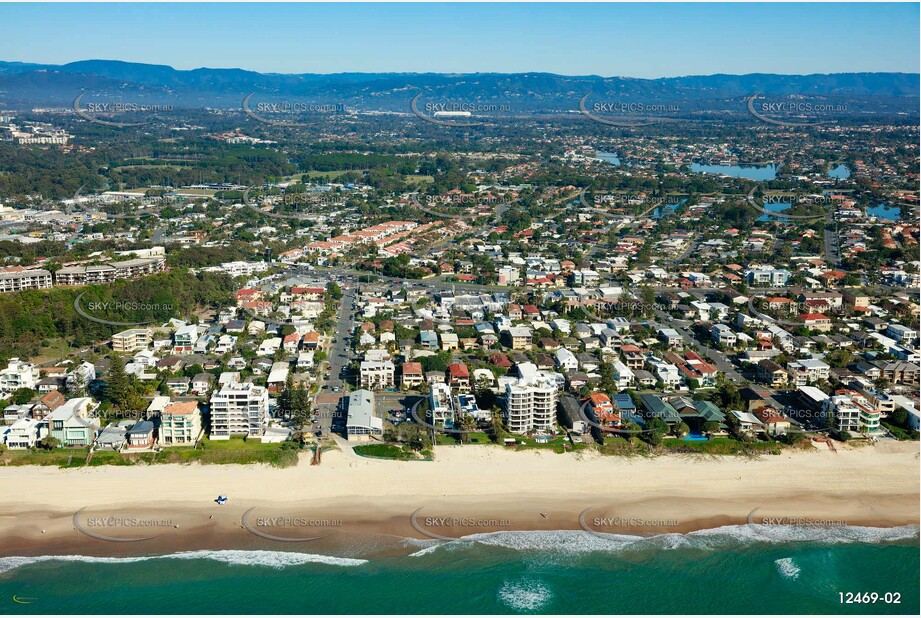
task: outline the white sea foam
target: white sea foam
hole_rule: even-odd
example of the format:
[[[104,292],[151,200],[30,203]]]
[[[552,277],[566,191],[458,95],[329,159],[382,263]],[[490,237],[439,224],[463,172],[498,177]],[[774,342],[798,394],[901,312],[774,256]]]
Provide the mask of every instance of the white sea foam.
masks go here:
[[[235,565],[258,566],[280,569],[291,566],[313,563],[317,563],[338,566],[357,566],[367,563],[367,560],[315,554],[275,551],[253,550],[200,550],[161,555],[134,557],[103,557],[76,555],[16,556],[0,558],[0,574],[27,565],[45,562],[75,562],[113,564],[123,564],[163,559],[194,560],[198,559],[211,560]]]
[[[507,606],[518,611],[535,611],[541,609],[552,599],[553,593],[544,583],[528,578],[509,582],[505,582],[498,592],[498,599]]]
[[[796,564],[792,558],[786,557],[788,558],[782,558],[775,561],[778,571],[782,576],[788,579],[795,580],[799,577],[801,570]]]
[[[708,551],[719,551],[756,543],[778,544],[796,542],[808,542],[830,544],[866,543],[872,544],[905,541],[919,538],[919,527],[911,525],[884,528],[849,526],[834,527],[753,525],[744,524],[694,531],[686,534],[674,533],[646,536],[606,533],[591,533],[581,530],[539,531],[506,531],[474,534],[462,537],[454,541],[435,543],[410,555],[419,557],[441,551],[453,551],[475,543],[521,551],[532,551],[565,553],[612,552],[693,549]]]

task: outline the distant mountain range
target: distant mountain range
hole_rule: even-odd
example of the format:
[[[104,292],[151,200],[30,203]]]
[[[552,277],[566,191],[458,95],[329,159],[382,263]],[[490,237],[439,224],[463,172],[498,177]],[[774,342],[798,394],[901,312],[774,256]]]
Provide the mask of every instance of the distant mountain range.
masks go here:
[[[254,100],[266,101],[295,99],[313,102],[337,103],[368,111],[407,111],[408,101],[421,91],[428,100],[455,100],[502,103],[522,112],[573,111],[582,97],[590,93],[593,101],[650,102],[682,102],[686,111],[719,109],[725,104],[736,110],[738,101],[758,91],[767,96],[803,96],[854,103],[854,109],[876,108],[899,113],[918,113],[919,75],[904,73],[857,73],[794,75],[761,74],[692,76],[655,79],[641,79],[624,77],[568,76],[545,73],[473,73],[469,74],[395,73],[279,74],[232,69],[211,69],[177,70],[168,66],[105,60],[87,60],[61,65],[51,65],[0,61],[0,108],[22,109],[32,106],[70,106],[77,95],[86,91],[86,100],[130,100],[137,103],[166,103],[182,107],[238,107],[243,97],[256,92]]]

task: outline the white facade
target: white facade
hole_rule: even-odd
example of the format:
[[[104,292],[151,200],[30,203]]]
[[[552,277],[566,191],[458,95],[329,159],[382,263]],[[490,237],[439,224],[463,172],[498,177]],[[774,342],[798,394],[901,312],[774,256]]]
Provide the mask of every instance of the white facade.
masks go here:
[[[561,348],[555,352],[555,359],[557,367],[566,371],[577,371],[579,366],[576,356],[566,348]]]
[[[39,379],[39,372],[37,367],[33,364],[21,361],[17,358],[12,358],[9,362],[8,366],[0,372],[0,396],[7,397],[19,389],[24,388],[34,389]]]
[[[650,355],[646,360],[647,365],[657,378],[664,384],[666,388],[676,388],[680,383],[680,373],[677,367],[658,358]]]
[[[614,376],[617,383],[618,390],[622,391],[630,388],[633,384],[635,379],[635,375],[631,369],[618,359],[613,362],[613,366]]]
[[[47,433],[47,425],[29,417],[18,420],[11,426],[5,435],[5,440],[7,448],[12,449],[26,449],[35,447],[36,443],[44,437]]]
[[[268,391],[263,387],[256,386],[251,383],[234,382],[223,386],[211,395],[211,439],[228,439],[233,435],[241,435],[249,437],[259,437],[263,434],[269,418],[268,405]]]
[[[547,431],[552,429],[555,423],[557,392],[556,380],[537,371],[532,363],[524,363],[519,366],[519,380],[506,384],[506,398],[505,413],[508,431],[521,434],[531,431]]]
[[[361,361],[360,368],[360,378],[361,388],[373,389],[379,389],[390,388],[394,386],[395,366],[393,362],[389,360],[383,361],[366,361]]]

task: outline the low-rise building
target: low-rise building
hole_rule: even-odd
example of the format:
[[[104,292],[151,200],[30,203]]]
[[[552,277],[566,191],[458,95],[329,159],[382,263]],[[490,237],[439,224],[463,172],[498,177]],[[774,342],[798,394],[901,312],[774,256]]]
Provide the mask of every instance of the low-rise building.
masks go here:
[[[729,347],[734,347],[737,342],[737,336],[735,332],[725,324],[714,324],[711,330],[711,337],[714,342],[722,346]]]
[[[23,270],[0,272],[0,293],[5,292],[12,292],[33,289],[47,289],[52,287],[52,276],[49,271],[41,269],[27,269]]]
[[[824,411],[833,417],[834,428],[839,432],[864,433],[872,434],[881,432],[881,413],[879,407],[871,403],[866,397],[855,391],[848,389],[840,389],[824,402]]]
[[[135,328],[126,330],[112,335],[111,342],[113,351],[124,353],[147,349],[152,340],[152,330],[144,328]]]
[[[383,420],[375,415],[375,396],[373,391],[362,389],[350,392],[347,402],[346,438],[350,441],[365,441],[370,440],[371,436],[380,436],[383,432]]]
[[[759,381],[769,385],[774,388],[784,388],[788,383],[789,379],[789,375],[785,369],[775,362],[769,359],[763,359],[757,363],[757,373]]]
[[[817,359],[802,359],[788,362],[787,368],[792,378],[793,385],[798,386],[803,386],[814,383],[820,380],[828,380],[830,373],[830,366],[826,363]]]
[[[389,360],[377,361],[373,361],[365,360],[360,363],[359,374],[361,387],[365,389],[379,390],[393,387],[395,384],[395,367],[393,362]]]
[[[159,443],[164,446],[190,445],[195,444],[202,431],[200,410],[197,401],[172,402],[164,408],[160,414]]]
[[[0,371],[0,397],[6,398],[19,389],[34,389],[39,379],[39,370],[34,364],[22,361],[18,358],[11,358],[6,368]]]

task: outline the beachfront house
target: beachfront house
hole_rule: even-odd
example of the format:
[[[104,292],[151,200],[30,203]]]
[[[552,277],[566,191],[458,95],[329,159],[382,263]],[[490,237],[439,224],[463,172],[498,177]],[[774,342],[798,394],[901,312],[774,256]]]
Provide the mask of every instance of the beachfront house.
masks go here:
[[[71,399],[51,413],[46,419],[48,423],[51,436],[59,441],[62,446],[73,447],[80,447],[92,445],[99,427],[99,420],[95,418],[90,418],[89,414],[93,406],[93,399],[85,397]]]
[[[151,421],[143,420],[134,424],[126,433],[126,449],[148,449],[154,446],[155,440],[155,429],[154,425]]]
[[[4,435],[6,447],[10,449],[27,449],[34,448],[39,441],[47,435],[48,428],[46,423],[41,422],[29,417],[18,419],[18,420],[11,425]]]

